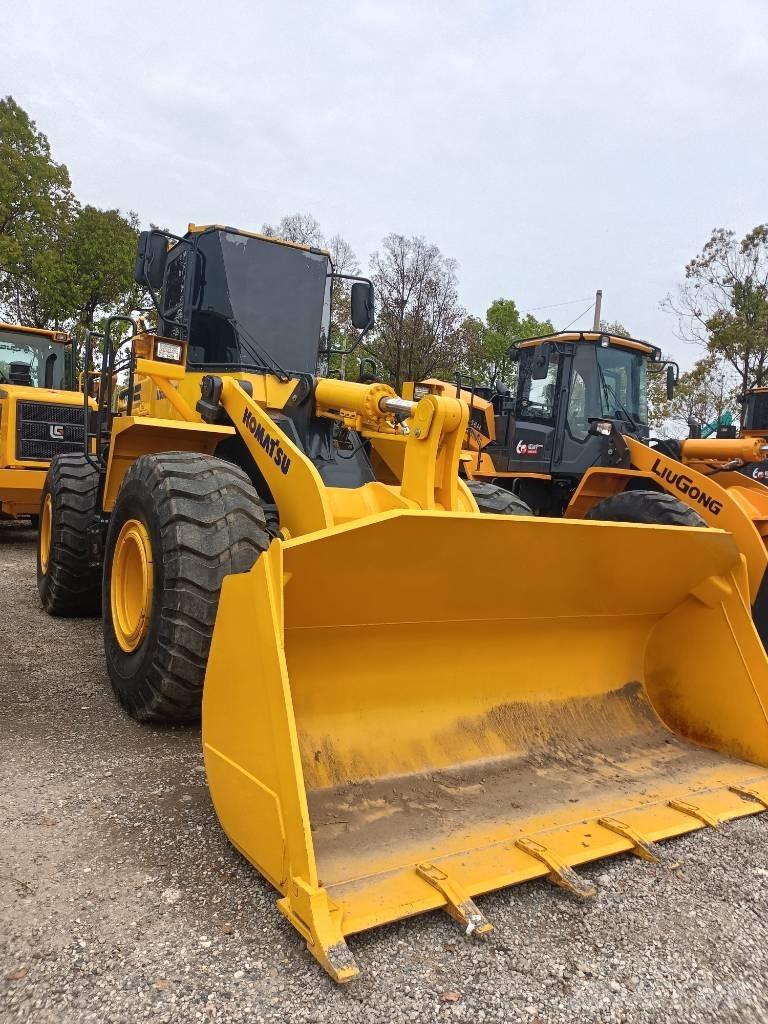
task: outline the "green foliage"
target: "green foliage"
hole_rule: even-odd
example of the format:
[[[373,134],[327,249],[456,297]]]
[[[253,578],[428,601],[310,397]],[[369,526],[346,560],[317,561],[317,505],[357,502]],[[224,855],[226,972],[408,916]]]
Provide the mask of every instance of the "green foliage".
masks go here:
[[[529,313],[522,317],[513,299],[497,299],[487,309],[485,322],[471,317],[464,321],[465,345],[464,372],[479,383],[493,385],[497,382],[512,383],[515,365],[509,354],[510,347],[517,341],[553,333],[554,327],[550,321],[539,321]]]
[[[632,338],[631,332],[618,321],[609,322],[600,320],[600,331],[604,333],[626,338]]]
[[[139,220],[132,213],[125,217],[116,210],[103,211],[91,206],[81,207],[73,194],[67,167],[52,160],[48,140],[11,97],[0,101],[0,313],[5,319],[31,326],[68,328],[93,327],[110,313],[129,310],[140,298],[131,278]]]
[[[732,230],[716,229],[699,254],[686,266],[686,280],[675,297],[668,296],[663,305],[678,316],[682,336],[703,346],[708,354],[721,360],[737,374],[742,391],[768,383],[768,223],[757,226],[740,241]]]

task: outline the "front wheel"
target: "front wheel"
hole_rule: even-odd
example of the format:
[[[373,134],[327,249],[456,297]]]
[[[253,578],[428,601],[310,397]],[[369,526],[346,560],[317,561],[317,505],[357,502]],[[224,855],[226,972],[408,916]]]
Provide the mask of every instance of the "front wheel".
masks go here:
[[[629,490],[613,495],[598,502],[587,514],[586,518],[594,520],[689,527],[706,527],[707,523],[696,511],[668,493],[650,490]]]
[[[42,606],[51,616],[98,616],[100,609],[101,587],[101,567],[95,562],[89,549],[88,532],[96,517],[99,474],[97,466],[84,455],[69,454],[55,458],[49,468],[42,491],[37,544],[37,584]]]
[[[227,574],[247,572],[270,543],[264,515],[256,493],[243,470],[212,456],[182,452],[141,456],[133,465],[123,480],[109,523],[105,552],[102,603],[107,670],[117,698],[131,716],[141,721],[185,722],[199,719],[205,672],[222,583]]]
[[[514,516],[533,516],[534,512],[525,502],[512,492],[494,484],[475,480],[467,480],[466,483],[474,498],[481,513]]]

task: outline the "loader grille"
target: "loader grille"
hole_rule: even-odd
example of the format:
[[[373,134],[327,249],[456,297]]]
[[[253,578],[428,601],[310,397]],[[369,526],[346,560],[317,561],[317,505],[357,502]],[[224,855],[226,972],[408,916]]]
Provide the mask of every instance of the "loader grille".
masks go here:
[[[20,460],[50,461],[55,455],[81,452],[84,445],[84,411],[82,407],[30,401],[22,401],[17,404],[17,423],[16,458]]]

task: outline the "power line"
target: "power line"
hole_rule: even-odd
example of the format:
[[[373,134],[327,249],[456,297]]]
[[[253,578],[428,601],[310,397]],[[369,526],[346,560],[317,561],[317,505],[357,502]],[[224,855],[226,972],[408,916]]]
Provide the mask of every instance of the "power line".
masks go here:
[[[556,308],[571,304],[575,304],[579,302],[587,301],[588,297],[584,297],[574,300],[570,300],[553,304],[543,305],[536,307],[532,307],[528,309],[521,311],[522,314],[544,309]]]
[[[583,313],[578,316],[566,327],[561,330],[566,331],[571,327],[580,319],[592,310],[595,305],[594,300],[587,309],[583,311]]]

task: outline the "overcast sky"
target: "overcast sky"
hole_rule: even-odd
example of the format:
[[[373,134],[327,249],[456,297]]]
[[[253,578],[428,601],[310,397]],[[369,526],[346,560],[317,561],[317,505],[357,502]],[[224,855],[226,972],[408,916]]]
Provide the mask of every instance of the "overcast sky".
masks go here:
[[[462,302],[477,315],[496,297],[513,297],[522,309],[586,299],[539,313],[564,328],[603,288],[603,313],[691,363],[697,352],[674,339],[675,321],[658,307],[715,226],[728,226],[741,233],[768,219],[768,2],[764,0],[559,0],[547,0],[321,3],[215,0],[169,3],[5,0],[0,91],[12,94],[50,138],[55,158],[67,164],[80,201],[127,210],[181,233],[189,222],[222,222],[252,230],[294,211],[312,212],[328,235],[340,232],[350,241],[363,266],[386,232],[423,235],[458,261]]]

